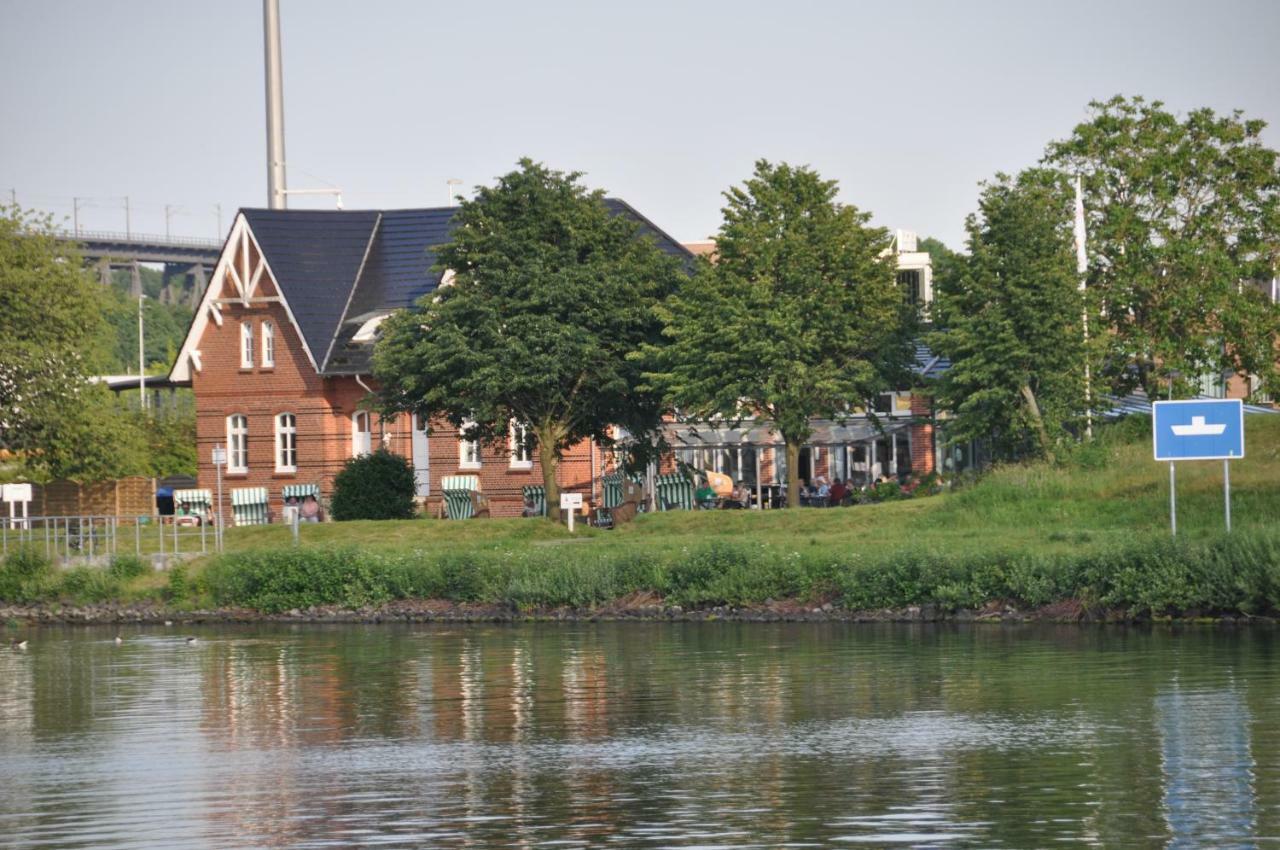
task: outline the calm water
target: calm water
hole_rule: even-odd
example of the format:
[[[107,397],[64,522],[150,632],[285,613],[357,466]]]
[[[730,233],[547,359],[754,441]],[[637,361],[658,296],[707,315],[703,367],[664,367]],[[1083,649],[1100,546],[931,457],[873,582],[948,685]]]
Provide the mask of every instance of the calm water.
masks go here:
[[[114,645],[115,629],[34,630],[28,652],[0,648],[0,847],[816,847],[1073,845],[1211,847],[1249,846],[1280,837],[1280,661],[1274,632],[1081,628],[689,624],[607,624],[564,626],[125,629],[123,646]]]

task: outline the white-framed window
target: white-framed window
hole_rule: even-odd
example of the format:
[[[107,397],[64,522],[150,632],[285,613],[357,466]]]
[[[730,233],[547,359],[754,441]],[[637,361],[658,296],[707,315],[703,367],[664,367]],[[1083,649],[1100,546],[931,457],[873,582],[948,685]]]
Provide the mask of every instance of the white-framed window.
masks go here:
[[[291,473],[297,471],[297,439],[296,416],[291,413],[281,413],[275,417],[275,472]]]
[[[271,320],[262,321],[261,328],[261,366],[269,368],[274,367],[274,324]]]
[[[366,411],[356,411],[352,416],[352,456],[357,457],[365,454],[369,454],[372,450],[371,423],[371,414]]]
[[[253,326],[252,321],[246,321],[241,323],[241,368],[252,368],[254,365],[254,349]]]
[[[473,424],[469,422],[464,422],[459,433],[459,469],[470,470],[480,469],[482,465],[481,447],[479,441],[464,439],[462,435]]]
[[[533,434],[527,425],[513,421],[510,428],[509,440],[510,456],[510,469],[531,469],[533,462],[532,450],[533,444]]]
[[[226,418],[227,451],[227,472],[232,473],[240,473],[247,472],[247,448],[248,432],[247,417],[242,414],[234,414]]]

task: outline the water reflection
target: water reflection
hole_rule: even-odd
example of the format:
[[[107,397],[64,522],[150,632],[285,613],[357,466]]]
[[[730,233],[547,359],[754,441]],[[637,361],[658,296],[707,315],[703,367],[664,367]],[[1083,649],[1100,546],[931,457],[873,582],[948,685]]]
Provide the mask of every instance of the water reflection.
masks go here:
[[[780,626],[720,624],[608,624],[591,626],[208,628],[194,648],[163,629],[138,631],[117,648],[109,631],[41,630],[27,653],[0,654],[0,831],[20,846],[222,847],[429,846],[867,846],[1228,845],[1280,834],[1280,687],[1271,632],[1185,632],[1058,627]]]
[[[1164,781],[1163,812],[1172,836],[1170,847],[1250,846],[1256,830],[1253,779],[1255,766],[1250,747],[1250,714],[1237,687],[1187,692],[1176,683],[1172,689],[1155,697],[1161,744]]]

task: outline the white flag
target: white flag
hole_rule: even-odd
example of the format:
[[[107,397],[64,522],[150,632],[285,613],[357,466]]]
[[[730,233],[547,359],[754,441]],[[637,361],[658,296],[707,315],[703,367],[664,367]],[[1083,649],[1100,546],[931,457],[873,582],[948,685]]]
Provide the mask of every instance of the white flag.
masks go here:
[[[1087,273],[1088,263],[1086,249],[1086,226],[1081,184],[1081,178],[1077,174],[1075,182],[1075,200],[1074,237],[1077,259],[1077,271],[1081,276],[1080,288],[1083,289],[1085,285],[1083,276]]]

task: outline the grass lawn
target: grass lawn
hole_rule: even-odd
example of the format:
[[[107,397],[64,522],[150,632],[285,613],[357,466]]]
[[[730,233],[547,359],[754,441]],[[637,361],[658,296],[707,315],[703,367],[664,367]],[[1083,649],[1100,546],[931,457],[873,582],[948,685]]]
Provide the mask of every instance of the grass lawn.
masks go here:
[[[973,484],[938,496],[834,509],[669,512],[643,516],[613,532],[579,527],[574,535],[542,519],[501,519],[454,522],[431,519],[305,525],[300,529],[303,544],[325,547],[354,545],[380,551],[451,550],[508,550],[571,544],[575,556],[635,548],[672,553],[713,540],[844,554],[886,555],[903,548],[962,553],[998,551],[1072,554],[1169,533],[1168,465],[1152,461],[1148,426],[1137,420],[1105,433],[1097,445],[1084,448],[1063,465],[1016,465],[995,469]],[[1233,526],[1240,530],[1280,525],[1280,417],[1247,416],[1246,458],[1231,463]],[[1222,463],[1184,462],[1178,465],[1179,534],[1189,540],[1205,540],[1223,530]],[[290,531],[281,525],[228,530],[225,541],[229,552],[290,545]]]
[[[1178,469],[1179,537],[1171,541],[1168,522],[1168,465],[1152,461],[1148,424],[1136,419],[1110,428],[1058,465],[1009,465],[941,495],[837,509],[677,512],[644,515],[613,532],[580,527],[576,534],[540,518],[453,522],[431,519],[303,525],[300,546],[293,546],[289,527],[276,525],[228,530],[226,555],[206,557],[158,576],[139,563],[100,570],[81,568],[59,575],[35,558],[7,561],[0,571],[0,599],[19,601],[160,600],[179,607],[249,607],[270,613],[325,605],[351,609],[406,600],[443,600],[529,610],[564,607],[588,609],[638,597],[689,607],[756,606],[784,600],[833,603],[855,611],[929,604],[943,610],[974,609],[998,600],[1032,608],[1068,603],[1068,608],[1158,614],[1218,612],[1254,615],[1280,613],[1280,415],[1247,419],[1247,457],[1232,463],[1234,535],[1223,533],[1222,465],[1215,462],[1181,462]]]

